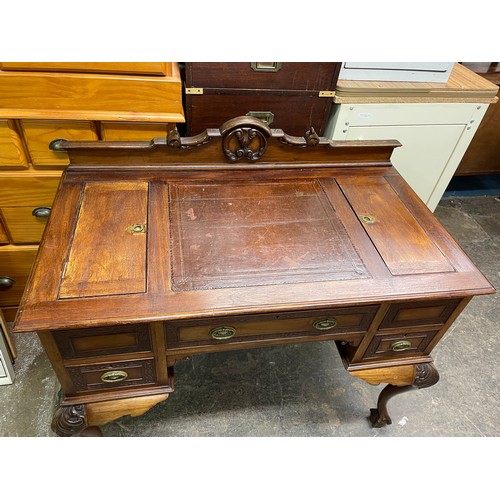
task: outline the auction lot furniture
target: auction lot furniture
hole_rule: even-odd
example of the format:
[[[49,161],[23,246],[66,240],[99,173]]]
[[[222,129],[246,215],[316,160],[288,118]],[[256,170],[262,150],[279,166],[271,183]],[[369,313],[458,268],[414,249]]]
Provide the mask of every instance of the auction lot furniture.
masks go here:
[[[56,139],[95,141],[106,140],[150,140],[154,137],[165,135],[178,123],[184,121],[182,102],[182,86],[177,63],[165,62],[149,62],[100,63],[2,62],[0,66],[0,305],[7,321],[13,321],[50,212],[62,171],[70,163],[66,153],[49,149],[50,142]]]
[[[61,436],[96,433],[97,427],[125,415],[139,415],[166,398],[174,389],[174,366],[177,360],[198,354],[300,342],[335,341],[347,372],[372,384],[387,383],[370,418],[374,427],[392,423],[387,411],[388,398],[407,389],[428,387],[439,380],[430,352],[473,296],[496,292],[394,168],[389,160],[397,141],[329,141],[310,130],[302,137],[291,136],[252,117],[238,117],[194,137],[180,137],[176,131],[151,142],[99,142],[55,141],[52,151],[66,151],[71,162],[65,173],[14,327],[15,332],[37,331],[59,379],[64,394],[53,420],[53,430]]]

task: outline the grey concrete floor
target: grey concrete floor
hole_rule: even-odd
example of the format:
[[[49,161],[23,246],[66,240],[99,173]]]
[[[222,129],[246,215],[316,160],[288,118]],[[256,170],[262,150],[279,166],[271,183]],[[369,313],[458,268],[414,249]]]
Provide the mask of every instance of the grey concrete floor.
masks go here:
[[[498,354],[500,350],[500,294],[474,298],[432,353],[441,378],[436,386],[399,395],[388,403],[393,425],[380,429],[371,429],[367,419],[369,408],[374,406],[382,386],[373,386],[347,375],[333,343],[323,342],[248,350],[198,356],[176,365],[176,393],[140,417],[124,417],[103,427],[104,436],[356,436],[436,436],[483,436],[496,437],[500,435],[500,402]],[[34,333],[13,336],[20,356],[15,363],[16,379],[13,385],[0,387],[0,436],[51,436],[50,423],[60,386]],[[496,288],[500,290],[500,200],[492,197],[443,198],[435,212],[437,216]]]

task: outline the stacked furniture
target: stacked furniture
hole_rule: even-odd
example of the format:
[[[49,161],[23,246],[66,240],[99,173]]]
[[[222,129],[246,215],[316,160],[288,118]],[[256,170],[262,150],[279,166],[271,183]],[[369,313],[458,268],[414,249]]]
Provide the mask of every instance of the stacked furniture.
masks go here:
[[[180,73],[177,63],[166,62],[151,63],[0,63],[0,305],[8,322],[13,320],[38,248],[62,173],[70,162],[66,152],[49,150],[49,144],[56,139],[93,141],[136,140],[150,140],[154,137],[165,136],[176,124],[184,121]]]
[[[497,86],[460,64],[455,64],[449,78],[445,83],[338,80],[334,101],[335,105],[326,132],[328,138],[336,140],[354,140],[395,139],[403,144],[395,151],[391,161],[400,173],[431,210],[435,209],[475,134],[489,106],[497,101]]]

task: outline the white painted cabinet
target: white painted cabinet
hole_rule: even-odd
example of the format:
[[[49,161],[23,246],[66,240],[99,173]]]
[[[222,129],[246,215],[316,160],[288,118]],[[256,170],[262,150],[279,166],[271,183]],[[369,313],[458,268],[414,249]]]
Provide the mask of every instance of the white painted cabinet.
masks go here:
[[[6,343],[7,327],[2,314],[0,310],[0,385],[5,385],[12,384],[14,380],[14,370],[10,358],[8,348]]]
[[[391,159],[395,167],[429,208],[434,211],[456,170],[488,107],[485,103],[361,103],[357,104],[335,104],[332,116],[325,134],[328,138],[336,140],[353,140],[396,139],[403,145],[395,150]]]

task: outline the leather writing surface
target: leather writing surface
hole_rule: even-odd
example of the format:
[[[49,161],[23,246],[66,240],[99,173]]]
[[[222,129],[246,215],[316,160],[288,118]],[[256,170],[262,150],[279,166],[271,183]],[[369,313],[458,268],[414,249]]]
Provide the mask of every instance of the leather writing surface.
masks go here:
[[[370,275],[350,240],[346,231],[318,180],[309,179],[251,182],[232,181],[222,182],[170,182],[170,209],[172,252],[172,290],[189,290],[307,282],[366,278]]]

